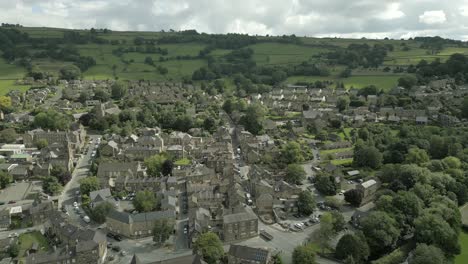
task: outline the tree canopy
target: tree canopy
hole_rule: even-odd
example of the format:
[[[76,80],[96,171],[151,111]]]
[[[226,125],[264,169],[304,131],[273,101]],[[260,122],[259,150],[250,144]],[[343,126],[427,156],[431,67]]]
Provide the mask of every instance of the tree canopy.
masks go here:
[[[216,234],[212,232],[208,232],[200,235],[197,239],[194,244],[194,251],[200,253],[204,260],[209,264],[216,264],[224,255],[224,251],[222,242]]]
[[[306,177],[306,173],[301,165],[297,164],[290,164],[287,166],[286,173],[286,181],[293,184],[301,184],[301,183]]]
[[[293,264],[316,264],[315,257],[315,251],[312,245],[300,245],[295,248],[292,254]]]
[[[152,211],[156,209],[158,205],[158,200],[154,193],[148,190],[144,190],[146,191],[141,191],[137,192],[135,197],[133,201],[133,204],[136,210],[140,212],[148,212]]]

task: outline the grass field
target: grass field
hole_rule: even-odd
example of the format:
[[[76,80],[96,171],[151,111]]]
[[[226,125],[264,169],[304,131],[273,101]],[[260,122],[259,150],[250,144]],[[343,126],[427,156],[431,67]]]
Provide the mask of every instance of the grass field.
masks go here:
[[[455,264],[464,264],[468,263],[468,232],[466,232],[462,231],[459,236],[459,242],[461,246],[461,254],[457,255],[455,258]]]
[[[24,85],[15,85],[15,80],[0,80],[0,95],[4,95],[8,93],[9,91],[14,90],[19,90],[23,92],[24,92],[30,88],[30,86]]]
[[[287,78],[287,82],[293,83],[298,82],[304,82],[327,81],[333,81],[335,85],[338,82],[343,82],[347,89],[352,88],[362,88],[370,85],[374,85],[381,89],[386,90],[390,90],[396,86],[401,75],[362,75],[358,76],[352,76],[348,78],[339,78],[335,76],[324,77],[308,76],[295,76]]]
[[[262,43],[248,46],[254,50],[254,58],[257,63],[261,65],[263,64],[270,65],[296,64],[300,63],[304,61],[308,61],[313,55],[317,55],[328,50],[324,48],[319,48],[303,46],[296,45],[292,44],[270,43]]]
[[[104,44],[97,44],[75,45],[81,55],[94,57],[97,64],[83,73],[84,79],[108,79],[117,78],[125,80],[136,80],[143,79],[159,81],[170,80],[178,81],[185,77],[190,77],[196,69],[207,65],[207,60],[180,60],[181,56],[196,56],[209,44],[198,42],[186,43],[158,44],[157,40],[162,36],[171,36],[179,33],[167,32],[141,32],[113,31],[106,33],[98,31],[97,37],[109,40],[119,40],[118,45]],[[432,54],[426,49],[421,48],[421,43],[411,40],[387,40],[331,38],[320,38],[300,37],[302,44],[290,44],[275,42],[271,42],[278,37],[258,37],[260,43],[248,46],[255,52],[253,57],[257,65],[296,65],[304,61],[316,62],[320,54],[349,46],[351,44],[367,44],[371,46],[377,44],[392,44],[395,50],[388,53],[383,64],[391,66],[415,64],[424,59],[430,61],[437,59],[445,60],[454,53],[468,54],[468,48],[464,48],[448,45],[436,54]],[[345,66],[340,66],[330,66],[331,76],[325,77],[295,76],[288,78],[287,82],[293,83],[299,81],[311,82],[329,80],[334,82],[331,87],[335,86],[336,82],[343,82],[347,88],[360,88],[370,85],[374,85],[387,91],[395,86],[400,75],[382,71],[383,66],[378,69],[354,69],[351,77],[343,79],[338,76]],[[134,39],[139,36],[156,41],[157,46],[168,50],[168,54],[164,56],[160,54],[128,53],[124,54],[120,58],[111,52],[119,47],[134,47]],[[11,80],[23,78],[26,73],[26,69],[0,59],[0,93],[6,93],[11,85]],[[28,33],[32,38],[62,38],[67,29],[36,27],[38,28],[23,27],[18,30]],[[32,64],[42,70],[57,76],[59,69],[70,63],[66,62],[33,58]],[[144,60],[148,56],[152,58],[156,65],[165,66],[169,71],[167,75],[161,75],[155,67],[144,64]],[[229,49],[215,49],[209,54],[216,58],[233,51]],[[28,46],[20,46],[33,54],[42,51]],[[89,34],[89,30],[72,30],[84,34]],[[160,56],[170,60],[159,63]],[[404,50],[405,46],[411,48],[407,51]],[[224,78],[230,81],[230,76]],[[228,90],[233,86],[229,85]]]
[[[0,80],[10,80],[14,79],[14,80],[23,78],[26,72],[25,69],[24,69],[13,64],[10,64],[3,59],[4,58],[0,58]]]

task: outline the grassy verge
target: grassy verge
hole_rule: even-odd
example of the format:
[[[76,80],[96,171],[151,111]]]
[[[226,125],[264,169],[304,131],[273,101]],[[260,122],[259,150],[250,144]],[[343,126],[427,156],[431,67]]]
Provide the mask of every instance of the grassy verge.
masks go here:
[[[455,259],[454,263],[457,264],[463,264],[468,263],[468,232],[464,231],[462,231],[459,236],[459,243],[461,246],[461,253],[455,257]]]

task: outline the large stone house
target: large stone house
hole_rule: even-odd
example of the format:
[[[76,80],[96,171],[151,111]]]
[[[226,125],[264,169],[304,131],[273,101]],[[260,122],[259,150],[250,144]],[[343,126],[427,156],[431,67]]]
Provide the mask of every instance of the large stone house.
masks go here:
[[[225,242],[229,242],[241,240],[253,237],[258,236],[258,220],[257,216],[251,213],[247,212],[239,212],[241,213],[236,213],[225,215],[223,217],[223,230],[222,237]]]
[[[59,249],[49,253],[30,254],[26,263],[82,263],[86,264],[103,263],[107,253],[107,239],[104,233],[88,229],[84,229],[70,224],[57,212],[49,214],[49,221],[45,224],[46,228],[46,235],[54,239],[59,246]]]
[[[143,213],[133,214],[125,212],[120,212],[112,209],[106,218],[106,222],[107,228],[110,232],[122,235],[123,236],[131,238],[136,238],[152,236],[153,229],[157,220],[165,220],[169,221],[172,226],[175,222],[176,216],[176,212],[172,210],[162,211],[158,211]]]
[[[99,179],[102,187],[114,187],[116,179],[120,177],[124,177],[135,178],[142,177],[144,176],[144,172],[138,162],[107,162],[105,163],[101,163],[98,168],[97,176]]]

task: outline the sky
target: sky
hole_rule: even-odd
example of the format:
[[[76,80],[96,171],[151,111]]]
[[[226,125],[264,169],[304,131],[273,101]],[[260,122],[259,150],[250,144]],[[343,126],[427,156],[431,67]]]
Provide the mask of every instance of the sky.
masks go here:
[[[468,40],[468,0],[319,0],[144,0],[1,0],[0,5],[0,21],[4,23],[17,23],[27,26],[42,26],[80,29],[93,28],[105,28],[124,31],[128,30],[149,31],[195,29],[199,32],[214,33],[247,33],[253,35],[289,35],[322,37],[383,38],[407,38],[417,36],[440,36],[455,39]]]

